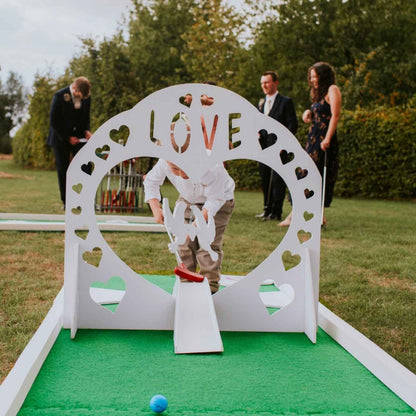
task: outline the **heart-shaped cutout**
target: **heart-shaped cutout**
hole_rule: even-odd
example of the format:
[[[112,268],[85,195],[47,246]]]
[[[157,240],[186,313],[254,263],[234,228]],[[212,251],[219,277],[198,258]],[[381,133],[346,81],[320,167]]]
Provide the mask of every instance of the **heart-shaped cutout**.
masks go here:
[[[308,199],[312,197],[313,197],[314,193],[314,191],[313,190],[309,190],[307,187],[304,191],[304,192],[306,199]]]
[[[214,98],[209,96],[206,94],[202,94],[200,98],[201,104],[204,106],[211,106],[214,102]]]
[[[284,284],[278,287],[274,281],[275,280],[270,279],[262,283],[259,288],[259,295],[261,300],[268,311],[269,315],[273,315],[288,305],[294,300],[295,294],[294,290],[292,286],[288,284]]]
[[[79,228],[74,231],[77,236],[82,239],[85,240],[87,239],[89,231],[89,228],[86,226]]]
[[[298,180],[300,180],[304,178],[308,175],[308,170],[306,169],[302,169],[301,167],[297,167],[295,170],[295,173]]]
[[[85,173],[89,175],[91,175],[94,170],[95,166],[95,164],[91,161],[90,160],[87,164],[83,164],[81,167],[81,170]]]
[[[108,158],[110,150],[110,146],[109,145],[105,145],[101,148],[96,148],[95,151],[96,156],[100,158],[101,159],[105,160]]]
[[[299,230],[297,234],[298,238],[300,243],[304,243],[310,239],[312,235],[310,232],[307,232],[303,230]]]
[[[72,214],[76,215],[80,215],[82,211],[82,208],[79,206],[76,207],[71,209]]]
[[[80,183],[77,184],[72,186],[73,191],[79,194],[80,194],[83,188],[83,185]]]
[[[123,146],[125,146],[126,145],[130,134],[130,130],[129,129],[126,125],[121,125],[118,130],[113,128],[110,132],[110,136],[111,140]]]
[[[97,247],[94,247],[92,251],[85,251],[82,256],[83,260],[87,263],[93,266],[98,268],[101,260],[102,258],[102,252],[101,248]]]
[[[287,151],[283,149],[280,153],[280,158],[283,165],[284,165],[291,162],[295,157],[295,156],[293,152],[287,152]]]
[[[192,94],[189,94],[189,93],[182,96],[179,98],[179,102],[183,105],[190,107],[190,106],[192,102]]]
[[[304,211],[303,215],[304,219],[306,222],[310,220],[314,217],[314,214],[307,211]]]
[[[271,146],[275,144],[277,140],[277,138],[276,134],[272,133],[269,134],[267,130],[263,129],[259,131],[259,136],[258,140],[262,150],[264,150]]]
[[[282,255],[282,260],[285,270],[287,271],[295,267],[299,264],[301,260],[301,256],[297,254],[293,254],[288,250],[286,250]]]
[[[126,288],[125,282],[122,278],[117,276],[113,276],[106,282],[100,282],[96,281],[91,284],[89,292],[91,297],[94,302],[104,307],[109,310],[113,313],[115,313],[125,294]]]

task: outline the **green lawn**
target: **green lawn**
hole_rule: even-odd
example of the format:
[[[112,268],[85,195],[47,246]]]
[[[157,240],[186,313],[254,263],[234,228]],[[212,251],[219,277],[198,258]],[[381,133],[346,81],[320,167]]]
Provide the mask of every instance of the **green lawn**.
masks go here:
[[[383,201],[336,198],[327,213],[328,227],[322,232],[320,301],[341,317],[384,349],[412,371],[416,373],[416,309],[416,272],[415,268],[416,226],[416,204],[412,201]],[[63,265],[64,253],[63,232],[26,232],[0,231],[1,254],[0,259],[0,381],[4,378],[47,312],[63,283]],[[223,264],[223,273],[245,274],[261,263],[282,239],[286,230],[278,228],[276,223],[264,223],[254,217],[262,208],[262,198],[259,192],[236,192],[236,208],[226,233],[224,244],[225,258]],[[10,160],[0,160],[0,212],[45,213],[62,213],[57,183],[56,172],[18,169]],[[168,237],[164,234],[140,233],[105,233],[105,238],[122,259],[138,272],[154,274],[171,274],[175,264],[175,257],[167,251]],[[174,192],[167,186],[163,193],[173,199]],[[285,215],[291,207],[285,202]],[[144,215],[151,215],[147,209]]]

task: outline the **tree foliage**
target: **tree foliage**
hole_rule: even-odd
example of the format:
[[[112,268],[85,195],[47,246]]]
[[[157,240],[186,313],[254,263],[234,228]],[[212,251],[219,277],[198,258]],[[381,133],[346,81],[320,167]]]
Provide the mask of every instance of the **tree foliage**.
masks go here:
[[[14,72],[10,72],[4,85],[0,82],[0,153],[11,153],[11,146],[10,133],[12,129],[22,121],[23,113],[26,103],[26,99],[23,82],[21,76],[20,76]]]
[[[209,80],[238,93],[255,104],[262,95],[259,80],[265,70],[276,70],[280,76],[279,91],[293,98],[299,114],[310,105],[307,69],[316,61],[325,61],[334,66],[343,97],[343,106],[345,123],[339,127],[350,136],[361,137],[360,129],[366,131],[352,114],[368,111],[365,120],[370,126],[373,118],[381,125],[380,108],[384,108],[392,120],[403,121],[400,117],[393,119],[388,108],[396,115],[399,109],[415,108],[416,86],[416,2],[412,0],[262,0],[246,0],[246,6],[238,11],[225,0],[132,0],[132,11],[126,18],[125,27],[120,29],[112,36],[101,41],[88,38],[81,39],[82,48],[79,54],[73,57],[64,74],[56,80],[49,76],[40,76],[36,79],[29,109],[30,116],[13,141],[14,152],[19,163],[31,166],[52,167],[52,155],[45,146],[48,126],[50,102],[55,91],[69,84],[74,77],[84,75],[92,81],[92,125],[93,131],[114,115],[129,109],[142,99],[157,90],[176,84]],[[394,149],[406,148],[408,144],[392,121],[386,131],[378,130],[381,134],[397,137]],[[10,128],[4,112],[0,112],[0,128]],[[347,194],[351,188],[343,179],[341,192]],[[298,134],[299,141],[305,141],[306,133],[301,128]],[[251,183],[240,182],[243,187],[257,186],[255,178]],[[396,195],[409,195],[407,190]]]
[[[48,76],[44,76],[36,75],[33,87],[33,93],[30,98],[29,111],[30,117],[28,120],[16,134],[13,140],[13,158],[16,163],[22,166],[27,166],[44,169],[49,169],[53,167],[53,158],[50,148],[45,144],[49,129],[49,113],[51,98],[56,89],[56,80]]]
[[[238,68],[241,45],[239,39],[243,26],[243,21],[242,16],[235,12],[233,8],[224,4],[221,0],[202,0],[199,4],[195,5],[191,10],[194,22],[182,36],[185,43],[185,50],[182,56],[182,60],[192,75],[194,80],[201,82],[208,80],[212,81],[223,86],[231,88]]]
[[[344,98],[344,106],[348,108],[405,104],[416,91],[416,41],[414,29],[416,22],[416,3],[412,0],[287,0],[280,4],[267,6],[279,17],[268,17],[258,25],[251,52],[262,62],[263,67],[277,69],[282,79],[282,87],[302,107],[307,105],[307,89],[306,76],[308,67],[318,61],[326,61],[335,67]]]

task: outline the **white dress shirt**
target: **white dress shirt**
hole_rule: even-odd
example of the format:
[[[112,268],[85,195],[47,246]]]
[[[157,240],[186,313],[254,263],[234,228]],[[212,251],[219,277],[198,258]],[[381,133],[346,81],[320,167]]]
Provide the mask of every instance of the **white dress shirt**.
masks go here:
[[[216,165],[205,173],[199,182],[195,183],[190,180],[173,174],[165,160],[159,159],[156,165],[148,172],[144,181],[145,199],[145,203],[154,198],[161,200],[160,187],[164,182],[167,177],[184,199],[192,204],[200,203],[214,216],[226,201],[234,198],[235,183],[223,166],[224,165]]]
[[[273,106],[275,99],[278,94],[278,91],[276,91],[276,93],[270,96],[267,95],[264,107],[264,114],[268,115],[269,114],[271,109]]]

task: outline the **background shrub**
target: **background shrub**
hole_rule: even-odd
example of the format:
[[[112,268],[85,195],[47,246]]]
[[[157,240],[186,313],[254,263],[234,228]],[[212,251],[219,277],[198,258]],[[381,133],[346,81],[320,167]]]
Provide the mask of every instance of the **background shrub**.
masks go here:
[[[340,150],[340,167],[338,179],[336,186],[336,194],[342,196],[357,196],[383,198],[416,198],[416,110],[412,108],[405,108],[393,107],[368,110],[345,111],[338,130]]]

